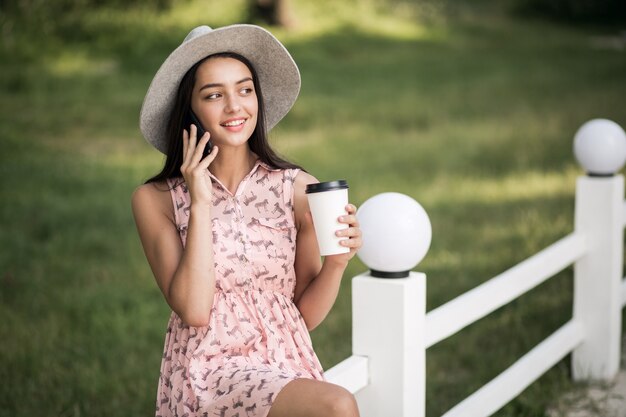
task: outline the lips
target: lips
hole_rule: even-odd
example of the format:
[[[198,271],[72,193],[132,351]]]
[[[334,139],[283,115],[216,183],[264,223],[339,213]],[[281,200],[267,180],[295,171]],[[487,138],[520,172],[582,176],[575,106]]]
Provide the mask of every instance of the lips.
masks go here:
[[[230,119],[224,122],[220,123],[221,126],[229,128],[235,128],[241,126],[246,122],[246,118],[239,118],[235,119]]]

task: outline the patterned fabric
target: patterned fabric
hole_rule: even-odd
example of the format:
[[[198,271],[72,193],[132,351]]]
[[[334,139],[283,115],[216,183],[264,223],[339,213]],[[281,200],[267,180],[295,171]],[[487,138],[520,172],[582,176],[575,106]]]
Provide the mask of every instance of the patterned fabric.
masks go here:
[[[158,387],[156,417],[184,416],[255,417],[266,416],[279,391],[289,382],[298,378],[323,379],[323,370],[314,352],[306,325],[293,301],[295,282],[294,260],[296,232],[293,213],[293,182],[299,170],[276,170],[258,161],[233,195],[214,177],[212,217],[216,288],[209,325],[205,327],[189,327],[173,311],[168,324]],[[178,179],[169,181],[177,225],[183,245],[186,241],[190,199],[186,185]]]

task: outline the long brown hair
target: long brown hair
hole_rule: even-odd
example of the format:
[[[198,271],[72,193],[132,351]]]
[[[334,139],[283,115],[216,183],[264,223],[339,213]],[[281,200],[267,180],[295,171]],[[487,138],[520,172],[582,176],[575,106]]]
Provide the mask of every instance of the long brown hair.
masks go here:
[[[148,183],[163,181],[170,178],[181,178],[180,170],[183,160],[183,150],[182,133],[184,126],[185,115],[190,106],[192,91],[196,81],[196,72],[198,67],[207,60],[213,58],[232,58],[244,63],[251,72],[258,103],[258,110],[256,127],[248,141],[248,145],[251,151],[258,155],[259,159],[271,167],[281,169],[302,168],[282,158],[273,150],[268,141],[265,120],[264,102],[256,71],[250,62],[244,57],[235,53],[225,52],[211,55],[199,61],[187,71],[180,83],[175,99],[173,108],[170,114],[166,132],[167,142],[166,160],[161,171],[146,181]]]

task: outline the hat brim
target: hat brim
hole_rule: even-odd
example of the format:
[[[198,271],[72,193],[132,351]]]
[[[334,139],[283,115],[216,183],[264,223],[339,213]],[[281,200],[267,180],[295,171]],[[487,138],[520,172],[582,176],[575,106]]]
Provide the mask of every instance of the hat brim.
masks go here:
[[[186,72],[197,62],[210,55],[223,52],[232,52],[243,56],[249,60],[256,70],[264,101],[266,127],[269,131],[286,115],[293,105],[299,93],[300,87],[300,76],[298,68],[288,51],[271,33],[258,26],[241,24],[215,29],[184,42],[169,55],[155,75],[144,99],[140,114],[140,129],[145,139],[161,152],[165,154],[167,150],[167,126],[179,85]]]

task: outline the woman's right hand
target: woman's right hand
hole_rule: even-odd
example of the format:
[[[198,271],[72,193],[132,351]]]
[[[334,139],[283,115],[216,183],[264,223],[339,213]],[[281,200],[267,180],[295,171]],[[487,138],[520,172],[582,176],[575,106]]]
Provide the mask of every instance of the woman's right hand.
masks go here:
[[[189,131],[183,129],[183,161],[180,169],[189,190],[192,204],[197,204],[211,206],[212,202],[212,182],[208,168],[218,154],[218,147],[214,145],[208,156],[202,159],[203,152],[210,138],[208,131],[198,142],[196,126],[192,124]]]

